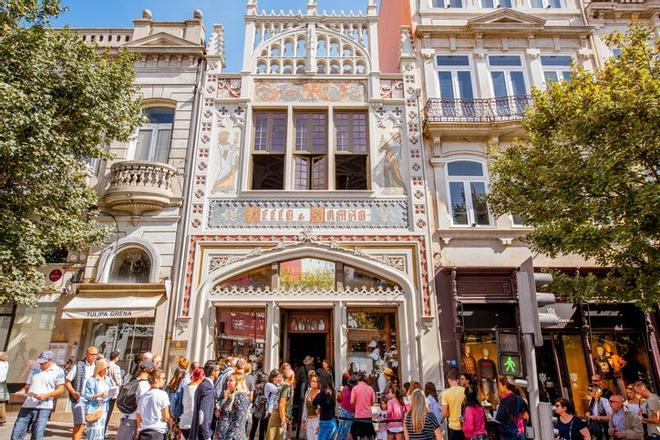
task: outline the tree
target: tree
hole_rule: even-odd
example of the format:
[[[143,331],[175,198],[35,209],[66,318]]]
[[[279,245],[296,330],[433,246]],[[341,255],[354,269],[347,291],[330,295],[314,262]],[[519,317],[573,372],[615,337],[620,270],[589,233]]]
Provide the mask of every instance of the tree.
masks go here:
[[[124,51],[112,56],[82,42],[81,37],[67,30],[52,29],[50,20],[62,11],[58,0],[7,0],[0,3],[0,231],[0,301],[31,305],[44,289],[44,277],[38,270],[46,261],[45,256],[60,249],[79,250],[101,241],[107,231],[95,221],[97,195],[87,184],[83,158],[109,158],[103,147],[113,141],[127,141],[140,122],[140,105],[133,82],[135,77],[133,57]]]
[[[609,269],[606,276],[566,274],[556,277],[554,289],[574,300],[637,301],[642,308],[651,308],[660,301],[658,256],[660,199],[659,175],[660,157],[660,72],[658,68],[658,43],[648,44],[656,32],[634,22],[625,34],[612,34],[606,41],[621,50],[620,56],[610,58],[595,73],[574,67],[572,80],[552,84],[547,90],[533,90],[533,103],[525,115],[523,123],[529,139],[516,141],[507,148],[492,148],[491,174],[495,177],[487,200],[496,214],[515,213],[522,215],[526,224],[534,228],[525,239],[534,251],[554,257],[560,254],[577,254]]]

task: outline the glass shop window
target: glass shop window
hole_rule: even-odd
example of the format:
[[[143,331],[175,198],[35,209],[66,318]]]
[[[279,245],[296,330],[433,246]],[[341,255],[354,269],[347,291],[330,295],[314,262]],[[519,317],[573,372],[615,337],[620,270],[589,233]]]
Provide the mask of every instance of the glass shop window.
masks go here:
[[[316,289],[321,290],[335,290],[336,284],[335,280],[336,264],[330,261],[312,258],[303,258],[279,263],[280,287],[281,290],[291,289],[296,290],[301,289],[312,290]]]
[[[253,363],[253,371],[258,371],[263,369],[266,329],[265,325],[266,317],[265,310],[261,308],[250,309],[246,308],[216,308],[216,339],[215,350],[217,358],[224,358],[228,356],[241,356]]]

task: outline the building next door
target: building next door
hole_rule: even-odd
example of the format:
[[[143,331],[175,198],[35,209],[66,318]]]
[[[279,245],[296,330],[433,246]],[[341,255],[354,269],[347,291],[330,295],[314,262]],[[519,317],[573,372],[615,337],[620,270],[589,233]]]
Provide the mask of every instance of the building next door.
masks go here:
[[[281,346],[280,358],[281,362],[289,362],[296,369],[303,365],[304,357],[311,356],[314,360],[314,368],[320,368],[322,359],[328,359],[332,365],[333,346],[332,341],[332,310],[284,309],[281,312],[282,334],[280,339],[284,342]]]

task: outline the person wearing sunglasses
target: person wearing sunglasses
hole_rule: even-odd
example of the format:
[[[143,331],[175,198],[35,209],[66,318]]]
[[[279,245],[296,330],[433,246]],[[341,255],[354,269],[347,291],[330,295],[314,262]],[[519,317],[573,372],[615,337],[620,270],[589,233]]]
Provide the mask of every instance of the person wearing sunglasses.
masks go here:
[[[610,417],[609,426],[609,433],[612,439],[643,440],[644,436],[644,432],[642,422],[640,418],[629,411],[624,407],[624,398],[620,395],[613,395],[609,398],[609,402],[612,409],[612,413]]]
[[[73,433],[73,440],[81,440],[86,425],[85,414],[86,403],[82,396],[85,384],[88,379],[94,376],[95,365],[99,353],[96,347],[91,346],[86,349],[85,358],[76,363],[69,372],[66,378],[65,388],[67,389],[72,405],[72,411],[74,424]]]
[[[571,403],[566,398],[560,398],[555,401],[554,409],[555,413],[558,417],[556,424],[558,435],[554,438],[557,440],[591,440],[591,436],[586,422],[576,417],[574,409]]]

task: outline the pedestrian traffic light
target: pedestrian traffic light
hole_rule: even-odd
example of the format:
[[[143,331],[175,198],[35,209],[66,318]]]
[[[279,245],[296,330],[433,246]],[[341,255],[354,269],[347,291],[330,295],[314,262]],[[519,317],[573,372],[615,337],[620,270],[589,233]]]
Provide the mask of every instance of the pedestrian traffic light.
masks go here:
[[[499,356],[499,370],[500,374],[507,376],[513,376],[518,377],[523,375],[522,367],[521,362],[521,358],[520,354],[508,353],[501,353]]]
[[[520,321],[522,333],[534,335],[534,345],[539,346],[543,346],[543,341],[541,328],[557,325],[560,319],[555,315],[550,313],[543,313],[539,312],[539,306],[545,306],[555,303],[555,296],[551,293],[537,293],[536,288],[548,285],[553,279],[552,275],[548,273],[535,273],[531,256],[521,266],[516,276],[520,314],[521,319]]]

